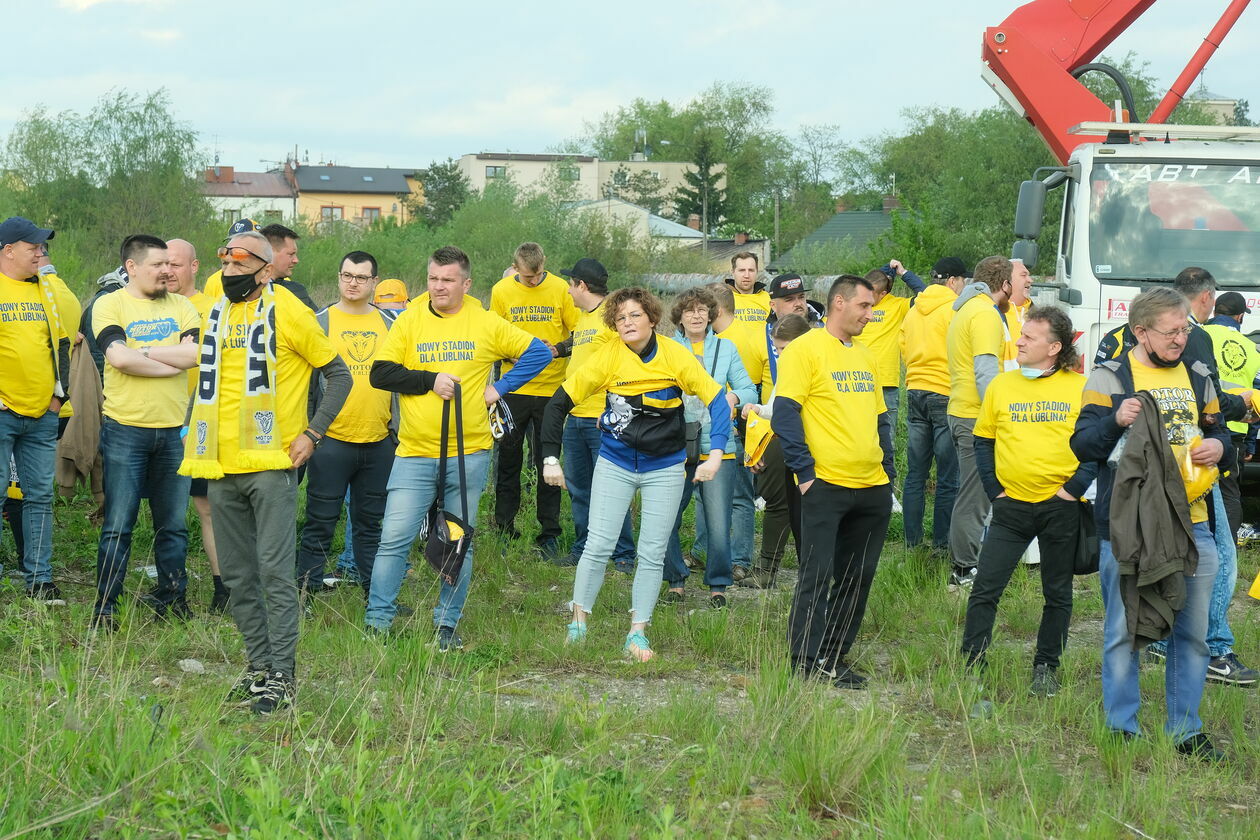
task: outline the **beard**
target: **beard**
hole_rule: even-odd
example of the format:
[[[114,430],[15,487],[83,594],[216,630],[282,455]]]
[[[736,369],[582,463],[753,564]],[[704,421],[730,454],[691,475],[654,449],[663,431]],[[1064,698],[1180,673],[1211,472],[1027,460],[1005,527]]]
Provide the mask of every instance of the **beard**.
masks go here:
[[[168,290],[167,285],[164,283],[158,286],[154,291],[147,293],[148,300],[160,300],[165,299],[168,295]]]

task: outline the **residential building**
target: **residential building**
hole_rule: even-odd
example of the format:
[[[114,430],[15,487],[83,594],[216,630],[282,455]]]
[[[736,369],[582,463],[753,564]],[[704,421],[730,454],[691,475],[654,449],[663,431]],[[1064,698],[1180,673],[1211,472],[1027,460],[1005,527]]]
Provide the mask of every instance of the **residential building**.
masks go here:
[[[298,215],[312,222],[325,223],[344,221],[365,225],[382,218],[394,218],[403,223],[409,221],[413,206],[423,204],[423,188],[416,169],[404,169],[299,164],[285,169],[296,187]]]
[[[804,274],[812,273],[818,267],[814,264],[823,259],[836,259],[846,253],[858,256],[866,256],[869,246],[892,230],[890,212],[898,206],[896,199],[886,198],[884,211],[856,211],[843,209],[843,205],[838,205],[836,213],[826,222],[790,249],[774,259],[767,267],[774,272],[795,271]]]
[[[239,171],[230,166],[213,166],[206,169],[201,191],[227,225],[243,217],[253,218],[263,224],[295,220],[298,215],[297,190],[282,172],[251,172]]]

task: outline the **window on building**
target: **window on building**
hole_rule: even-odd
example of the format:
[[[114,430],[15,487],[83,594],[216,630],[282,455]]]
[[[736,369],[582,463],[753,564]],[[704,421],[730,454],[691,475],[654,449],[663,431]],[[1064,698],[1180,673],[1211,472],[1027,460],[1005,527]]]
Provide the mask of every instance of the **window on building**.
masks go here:
[[[662,175],[660,171],[654,170],[650,172],[650,176],[657,180],[661,180]]]
[[[365,182],[374,182],[374,176],[368,175],[364,175],[361,179]]]
[[[489,179],[506,177],[507,171],[507,166],[485,166],[485,177]]]
[[[343,208],[339,206],[321,206],[321,221],[338,221],[343,219]]]
[[[381,207],[362,207],[362,218],[365,223],[370,223],[381,218]]]
[[[558,174],[561,180],[568,181],[576,181],[580,180],[581,171],[576,165],[568,164],[563,164],[558,167]]]
[[[223,221],[230,226],[232,224],[241,217],[239,209],[225,209],[222,211],[223,215]]]
[[[330,175],[325,174],[321,174],[319,177],[321,181],[329,181],[331,180]]]

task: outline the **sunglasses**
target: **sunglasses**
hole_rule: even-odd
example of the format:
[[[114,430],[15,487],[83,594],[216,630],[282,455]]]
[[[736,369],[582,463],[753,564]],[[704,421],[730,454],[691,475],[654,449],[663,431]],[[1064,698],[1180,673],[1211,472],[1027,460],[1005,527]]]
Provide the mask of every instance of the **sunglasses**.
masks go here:
[[[234,247],[222,246],[217,249],[218,259],[222,261],[244,262],[251,258],[256,259],[264,263],[268,262],[265,259],[243,247],[236,246]]]

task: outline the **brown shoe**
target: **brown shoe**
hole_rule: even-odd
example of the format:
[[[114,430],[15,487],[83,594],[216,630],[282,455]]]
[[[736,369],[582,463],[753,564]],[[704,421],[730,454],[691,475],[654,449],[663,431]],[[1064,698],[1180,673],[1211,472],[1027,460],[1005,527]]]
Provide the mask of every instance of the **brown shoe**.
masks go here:
[[[750,571],[748,567],[736,565],[733,569],[732,575],[734,583],[738,583],[746,578]]]
[[[753,569],[739,582],[739,586],[757,589],[771,589],[775,588],[775,574],[769,571],[760,569]]]

